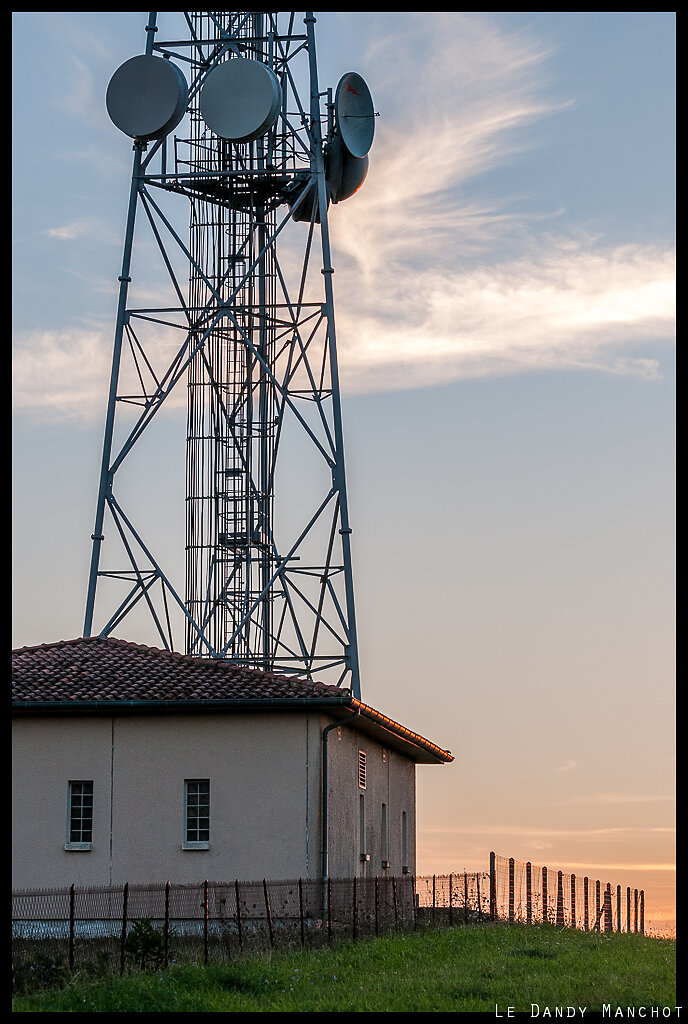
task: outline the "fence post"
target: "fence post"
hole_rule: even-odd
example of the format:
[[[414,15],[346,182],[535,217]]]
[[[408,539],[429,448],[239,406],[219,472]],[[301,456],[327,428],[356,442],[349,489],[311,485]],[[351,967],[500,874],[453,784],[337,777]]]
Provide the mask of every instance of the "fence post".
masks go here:
[[[300,921],[301,943],[303,947],[305,945],[304,922],[303,902],[302,879],[299,878],[298,886],[299,890],[299,899]]]
[[[208,889],[208,881],[206,878],[203,885],[203,902],[204,924],[204,963],[208,964],[208,916],[209,912]]]
[[[605,932],[611,932],[611,883],[608,881],[604,893],[604,928]]]
[[[584,902],[585,906],[584,911],[584,927],[585,931],[589,931],[589,881],[588,876],[584,876]]]
[[[69,967],[70,973],[74,968],[74,949],[75,927],[75,894],[76,888],[74,883],[70,888],[69,919]]]
[[[514,909],[515,891],[514,878],[514,858],[509,858],[508,907],[508,919],[510,923],[513,923],[515,914]]]
[[[265,878],[263,881],[264,895],[266,910],[270,941],[270,946],[274,947],[274,939],[269,897],[267,882]]]
[[[528,925],[532,923],[532,866],[530,860],[526,864],[526,916]]]
[[[464,923],[468,923],[468,892],[467,873],[468,872],[464,871]]]
[[[436,876],[437,875],[433,874],[432,895],[432,920],[434,926],[436,923]]]
[[[576,878],[575,874],[571,874],[571,925],[573,928],[577,928],[576,917]]]
[[[548,880],[547,867],[543,865],[542,872],[542,917],[543,923],[548,923]]]
[[[395,929],[398,928],[398,901],[397,897],[396,876],[392,876],[392,881],[393,901],[394,911]]]
[[[563,873],[559,869],[557,879],[557,893],[556,916],[556,927],[564,927],[563,889]]]
[[[634,891],[634,930],[637,934],[638,930],[638,891],[637,887]]]
[[[595,929],[599,931],[600,915],[600,881],[596,879],[595,886]]]
[[[328,905],[328,918],[327,922],[328,936],[328,942],[330,942],[332,937],[332,918],[331,914],[332,900],[332,888],[331,877],[328,876],[327,883]]]
[[[617,908],[617,932],[622,932],[622,909],[621,886],[617,884],[617,889],[616,893],[617,899],[616,898]]]
[[[626,894],[626,908],[627,928],[627,932],[631,933],[631,890],[629,885]]]
[[[412,886],[413,908],[413,914],[414,930],[417,930],[417,901],[416,884],[415,886],[416,879],[414,874],[411,879]]]
[[[480,873],[476,871],[477,904],[478,906],[478,920],[481,924],[482,922],[481,893],[480,892]]]
[[[353,910],[352,923],[353,939],[356,940],[357,936],[357,876],[354,876],[353,881]]]
[[[644,890],[640,890],[640,930],[641,934],[644,934]]]
[[[165,913],[163,935],[164,933],[164,965],[167,969],[169,957],[169,941],[170,919],[170,881],[168,880],[165,887]]]
[[[496,917],[496,862],[495,853],[491,851],[490,856],[490,920],[495,923]]]
[[[239,947],[241,951],[243,948],[243,941],[240,908],[240,894],[238,878],[235,882],[235,891],[236,913],[237,928]]]
[[[605,891],[604,904],[604,912],[605,924],[604,928],[605,932],[612,932],[612,913],[611,890],[611,884],[607,883]]]
[[[123,975],[125,967],[125,949],[127,929],[128,905],[129,882],[124,885],[123,891],[122,918],[120,960],[120,974]]]

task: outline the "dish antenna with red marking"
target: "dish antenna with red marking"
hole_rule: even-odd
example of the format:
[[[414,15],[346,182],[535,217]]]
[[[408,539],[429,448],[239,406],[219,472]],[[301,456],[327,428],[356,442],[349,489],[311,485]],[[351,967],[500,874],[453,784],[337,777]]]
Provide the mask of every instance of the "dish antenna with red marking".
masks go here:
[[[335,114],[335,130],[339,133],[346,148],[353,157],[362,158],[366,156],[372,144],[374,133],[374,122],[375,114],[371,94],[365,81],[358,73],[350,72],[341,78],[337,87],[334,104]]]
[[[336,90],[334,102],[334,124],[325,149],[325,172],[327,191],[327,203],[338,203],[354,195],[362,185],[368,172],[369,162],[368,153],[373,142],[375,113],[371,95],[365,80],[358,73],[350,72],[341,77]],[[296,221],[312,221],[320,223],[316,186],[312,185],[293,209],[292,218]]]

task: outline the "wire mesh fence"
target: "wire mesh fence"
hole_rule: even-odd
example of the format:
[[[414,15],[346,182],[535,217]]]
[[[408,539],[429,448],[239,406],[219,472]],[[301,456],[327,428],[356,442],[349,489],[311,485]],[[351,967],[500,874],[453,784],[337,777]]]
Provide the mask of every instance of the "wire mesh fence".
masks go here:
[[[491,903],[490,918],[527,923],[543,922],[586,930],[644,932],[645,891],[621,886],[591,878],[518,861],[491,853],[490,857]]]
[[[490,920],[490,877],[488,872],[463,872],[420,877],[416,879],[416,894],[417,916],[422,921],[437,925],[444,924],[451,925],[465,923],[481,923]]]
[[[124,973],[131,967],[164,967],[175,962],[222,962],[244,951],[290,946],[315,947],[340,939],[354,939],[429,926],[441,927],[502,920],[523,923],[548,922],[559,926],[610,931],[644,931],[644,892],[618,886],[514,860],[490,853],[490,871],[436,875],[315,880],[204,882],[193,884],[160,884],[21,890],[12,893],[12,949],[15,986],[22,989],[51,983],[78,970],[84,974]]]

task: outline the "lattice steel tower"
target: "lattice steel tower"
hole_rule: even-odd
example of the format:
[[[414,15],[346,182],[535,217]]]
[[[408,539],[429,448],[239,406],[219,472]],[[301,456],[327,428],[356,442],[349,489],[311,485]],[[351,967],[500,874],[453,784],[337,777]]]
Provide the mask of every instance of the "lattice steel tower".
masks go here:
[[[360,689],[327,209],[356,192],[366,176],[374,126],[374,109],[365,81],[353,72],[342,77],[335,91],[319,89],[312,12],[189,12],[171,15],[176,27],[167,41],[158,38],[157,13],[148,15],[145,53],[125,62],[114,74],[107,91],[107,111],[116,126],[133,140],[134,155],[84,629],[84,637],[93,633],[97,593],[118,585],[123,591],[109,603],[99,635],[108,635],[132,612],[145,607],[161,644],[172,650],[181,631],[186,653],[336,682],[360,697]],[[118,475],[161,407],[187,384],[185,583],[180,587],[155,551],[156,528],[149,539],[120,494]],[[119,566],[103,569],[105,521],[113,525]],[[155,279],[159,302],[136,302]]]

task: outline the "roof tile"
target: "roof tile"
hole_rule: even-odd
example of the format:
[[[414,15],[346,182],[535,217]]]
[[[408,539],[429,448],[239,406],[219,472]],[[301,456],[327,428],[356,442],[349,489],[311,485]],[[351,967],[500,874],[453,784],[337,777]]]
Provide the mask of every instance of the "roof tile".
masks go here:
[[[12,698],[14,702],[49,703],[63,701],[115,701],[224,700],[347,697],[350,691],[335,686],[243,667],[226,660],[206,659],[162,650],[110,637],[92,637],[22,648],[12,652]]]
[[[420,763],[437,763],[453,761],[451,754],[353,697],[348,689],[303,679],[239,666],[227,660],[201,658],[158,649],[110,637],[92,637],[16,649],[12,656],[12,701],[21,710],[59,705],[107,704],[109,710],[117,702],[130,706],[147,702],[223,701],[262,700],[268,707],[271,700],[333,699],[333,710],[343,710],[342,697],[346,700],[346,708],[359,714],[360,729],[382,729],[384,739]]]

